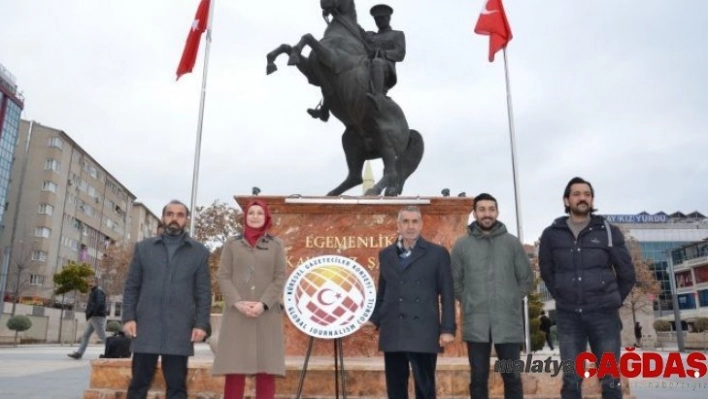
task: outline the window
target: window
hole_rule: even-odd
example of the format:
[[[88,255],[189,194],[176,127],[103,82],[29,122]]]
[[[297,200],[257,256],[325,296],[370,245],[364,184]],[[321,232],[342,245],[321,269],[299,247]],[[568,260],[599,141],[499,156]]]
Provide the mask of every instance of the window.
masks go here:
[[[109,218],[105,216],[104,217],[104,223],[107,227],[112,229],[114,225],[114,222]]]
[[[678,295],[678,299],[679,309],[695,309],[696,307],[696,299],[693,293],[689,293],[691,294],[684,294]]]
[[[35,237],[49,238],[51,231],[49,228],[45,227],[36,227],[35,230]]]
[[[46,204],[40,204],[38,213],[40,214],[47,215],[52,215],[54,207],[52,205]]]
[[[75,252],[78,251],[79,247],[79,243],[78,241],[66,236],[64,236],[62,240],[62,244],[70,249]]]
[[[98,172],[96,167],[87,162],[83,162],[83,170],[89,174],[89,175],[95,179],[99,178],[98,177]]]
[[[693,286],[693,283],[691,275],[691,271],[683,271],[685,272],[680,272],[675,274],[676,282],[678,288],[690,287]]]
[[[82,222],[79,220],[75,218],[72,221],[72,225],[75,229],[80,230],[82,229]]]
[[[694,269],[694,270],[696,281],[697,284],[704,283],[708,282],[708,266],[703,266],[699,267]]]
[[[111,200],[107,198],[106,198],[104,203],[107,208],[114,209],[116,206],[116,204]]]
[[[41,261],[43,262],[47,260],[48,254],[47,252],[39,250],[35,250],[32,254],[32,260],[35,261]]]
[[[37,286],[42,286],[44,281],[44,277],[43,275],[31,274],[30,277],[30,285]]]
[[[42,187],[42,191],[48,191],[54,193],[56,193],[57,189],[57,187],[56,183],[49,181],[44,181]]]
[[[700,290],[702,291],[698,291],[697,295],[698,293],[699,304],[701,307],[708,306],[708,290]]]
[[[45,170],[52,170],[56,172],[60,172],[60,162],[54,159],[47,159],[45,162]]]
[[[48,142],[49,147],[57,148],[61,150],[63,147],[63,141],[58,137],[53,137],[49,138],[49,144]]]
[[[91,206],[79,199],[78,201],[79,201],[78,207],[82,212],[88,216],[93,216],[94,210]]]

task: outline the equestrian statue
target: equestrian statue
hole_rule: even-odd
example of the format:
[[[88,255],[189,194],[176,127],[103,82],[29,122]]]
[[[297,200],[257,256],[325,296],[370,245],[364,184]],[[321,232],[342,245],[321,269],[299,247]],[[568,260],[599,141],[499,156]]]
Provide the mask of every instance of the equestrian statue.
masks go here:
[[[404,112],[386,93],[398,82],[394,63],[403,61],[405,54],[405,37],[402,31],[393,30],[390,26],[392,8],[383,4],[372,7],[370,12],[379,28],[378,32],[366,32],[358,23],[354,0],[320,0],[323,17],[327,23],[323,38],[318,41],[310,34],[305,34],[295,46],[284,44],[267,54],[267,75],[277,71],[275,60],[281,54],[289,54],[288,65],[294,65],[307,78],[309,83],[321,88],[323,99],[318,108],[306,110],[312,117],[327,121],[331,113],[345,125],[342,141],[349,173],[342,183],[329,192],[327,196],[337,196],[363,182],[362,172],[365,161],[381,158],[384,165],[383,177],[365,195],[400,196],[406,180],[418,167],[424,151],[423,138],[419,132],[409,128]],[[312,50],[308,57],[301,55],[306,44]]]

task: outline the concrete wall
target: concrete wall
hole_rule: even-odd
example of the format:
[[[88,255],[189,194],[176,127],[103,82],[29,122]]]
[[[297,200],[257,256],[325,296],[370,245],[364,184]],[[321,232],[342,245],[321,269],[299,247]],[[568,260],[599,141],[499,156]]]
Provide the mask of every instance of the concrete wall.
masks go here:
[[[60,323],[61,309],[48,308],[19,304],[18,303],[15,314],[28,316],[32,322],[32,327],[27,331],[18,334],[19,338],[33,339],[41,342],[54,343],[58,343],[60,335],[59,330],[60,324],[62,325],[62,334],[61,335],[63,343],[74,343],[79,342],[86,326],[85,314],[83,312],[74,314],[74,312],[64,310],[64,320]],[[10,318],[10,314],[12,307],[12,303],[4,303],[4,311],[0,318],[0,343],[13,343],[15,333],[6,327],[7,320]],[[91,338],[91,342],[97,342],[98,339],[95,333]]]

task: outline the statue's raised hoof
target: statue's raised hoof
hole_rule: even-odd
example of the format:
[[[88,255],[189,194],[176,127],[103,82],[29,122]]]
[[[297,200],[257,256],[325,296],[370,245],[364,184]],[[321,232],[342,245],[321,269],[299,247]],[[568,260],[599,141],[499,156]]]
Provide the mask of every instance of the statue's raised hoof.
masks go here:
[[[267,66],[267,75],[269,75],[278,70],[277,65],[273,63],[268,63]]]
[[[292,53],[294,54],[291,54],[288,61],[288,65],[292,66],[297,65],[300,63],[300,55],[296,53]]]

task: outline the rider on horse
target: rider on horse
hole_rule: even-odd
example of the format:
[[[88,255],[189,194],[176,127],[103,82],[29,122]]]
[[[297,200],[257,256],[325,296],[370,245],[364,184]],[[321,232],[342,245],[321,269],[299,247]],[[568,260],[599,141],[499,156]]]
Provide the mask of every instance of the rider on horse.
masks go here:
[[[371,8],[370,13],[373,17],[378,28],[378,33],[372,32],[366,32],[366,38],[372,46],[373,51],[369,55],[371,62],[370,69],[372,88],[372,92],[367,95],[379,109],[379,95],[385,95],[397,82],[395,63],[403,61],[406,53],[406,45],[404,32],[392,29],[390,25],[391,15],[394,11],[389,5],[380,4]],[[318,118],[326,122],[329,118],[329,108],[323,100],[322,105],[314,109],[308,109],[307,112],[314,118]]]

